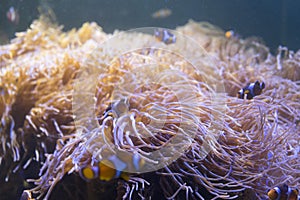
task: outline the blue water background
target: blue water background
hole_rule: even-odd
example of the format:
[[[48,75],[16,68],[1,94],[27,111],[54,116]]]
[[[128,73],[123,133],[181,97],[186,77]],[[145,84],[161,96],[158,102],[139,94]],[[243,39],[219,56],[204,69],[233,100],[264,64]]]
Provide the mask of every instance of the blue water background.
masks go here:
[[[126,30],[139,27],[152,26],[157,26],[171,28],[183,25],[190,19],[198,21],[207,21],[218,26],[226,30],[233,29],[243,37],[256,36],[261,37],[274,52],[279,45],[287,46],[291,49],[298,50],[300,46],[300,1],[294,0],[192,0],[46,0],[41,0],[37,1],[29,0],[2,0],[0,4],[0,29],[8,29],[12,32],[16,31],[25,30],[33,20],[37,17],[38,13],[36,8],[40,5],[46,4],[52,8],[57,16],[58,22],[64,25],[66,31],[74,27],[80,27],[84,22],[91,21],[95,21],[103,28],[105,32],[111,32],[116,29]],[[6,22],[4,12],[11,4],[18,4],[21,16],[20,25],[12,28],[10,24]],[[161,8],[167,8],[172,10],[172,16],[162,19],[152,19],[151,14]]]

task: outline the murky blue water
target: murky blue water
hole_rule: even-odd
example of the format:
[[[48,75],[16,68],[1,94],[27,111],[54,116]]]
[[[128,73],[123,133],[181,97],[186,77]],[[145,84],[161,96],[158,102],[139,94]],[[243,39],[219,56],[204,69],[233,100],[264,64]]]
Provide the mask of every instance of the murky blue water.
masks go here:
[[[80,27],[85,21],[95,21],[103,27],[104,31],[111,32],[116,29],[120,29],[125,30],[133,28],[148,26],[156,26],[172,28],[185,24],[190,19],[198,21],[207,21],[226,30],[232,29],[239,33],[242,37],[255,36],[260,36],[273,51],[280,45],[284,45],[294,50],[298,50],[300,46],[300,1],[290,0],[232,0],[228,1],[220,0],[84,0],[41,0],[37,1],[27,0],[1,0],[0,5],[0,31],[4,34],[11,38],[15,31],[25,30],[29,25],[38,15],[37,9],[39,5],[46,5],[53,9],[59,23],[64,25],[65,29],[67,30],[73,27]],[[19,24],[12,24],[7,20],[6,13],[10,6],[17,7],[20,15]],[[155,19],[151,17],[152,13],[163,8],[167,8],[172,10],[172,15],[168,17],[160,19]]]

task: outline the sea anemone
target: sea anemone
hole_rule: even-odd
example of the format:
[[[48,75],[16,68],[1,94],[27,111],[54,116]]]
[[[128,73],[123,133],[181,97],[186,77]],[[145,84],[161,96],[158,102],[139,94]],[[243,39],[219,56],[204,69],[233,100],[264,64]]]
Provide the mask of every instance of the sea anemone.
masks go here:
[[[30,193],[37,194],[38,198],[50,198],[55,196],[57,186],[61,184],[68,190],[69,176],[81,183],[70,187],[82,191],[81,197],[98,197],[109,191],[108,197],[122,199],[148,198],[153,197],[171,199],[208,199],[265,198],[268,190],[278,184],[285,183],[292,187],[299,187],[300,177],[299,147],[300,135],[299,121],[300,113],[299,55],[281,47],[277,56],[273,56],[262,42],[255,38],[241,39],[225,37],[221,29],[208,23],[199,23],[191,21],[186,25],[176,29],[177,42],[173,44],[166,45],[156,40],[151,29],[139,29],[127,32],[116,32],[111,35],[106,34],[94,23],[86,23],[78,31],[74,30],[64,33],[57,25],[50,25],[44,18],[34,22],[27,32],[21,33],[8,45],[1,47],[0,59],[1,69],[1,97],[0,101],[1,123],[1,178],[6,177],[7,188],[12,187],[14,180],[9,181],[9,176],[32,168],[32,160],[40,165],[40,173],[20,178],[36,184],[33,188],[26,188]],[[86,188],[81,184],[85,182],[79,175],[82,168],[99,162],[114,154],[119,155],[125,153],[137,155],[144,161],[139,171],[129,164],[123,171],[129,174],[129,180],[116,179],[106,182],[96,180],[86,183]],[[247,84],[257,80],[265,82],[266,87],[260,95],[251,100],[236,98],[237,92]]]

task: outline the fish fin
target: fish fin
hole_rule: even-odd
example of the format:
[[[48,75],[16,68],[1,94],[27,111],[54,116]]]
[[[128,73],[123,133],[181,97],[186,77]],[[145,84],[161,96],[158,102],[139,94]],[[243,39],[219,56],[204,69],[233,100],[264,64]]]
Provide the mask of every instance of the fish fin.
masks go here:
[[[128,173],[124,172],[122,172],[120,177],[126,181],[129,181],[130,177],[130,175]]]

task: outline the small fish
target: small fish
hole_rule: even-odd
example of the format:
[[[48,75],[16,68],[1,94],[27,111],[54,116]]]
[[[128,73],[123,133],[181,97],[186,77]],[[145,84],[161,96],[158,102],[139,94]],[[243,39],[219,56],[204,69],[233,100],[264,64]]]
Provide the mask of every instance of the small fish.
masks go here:
[[[272,188],[274,189],[269,190],[267,194],[269,198],[269,200],[298,200],[298,197],[299,193],[298,189],[293,189],[288,186],[289,185],[284,184],[283,185],[276,187]]]
[[[12,23],[16,25],[19,23],[19,17],[20,19],[19,14],[17,9],[15,9],[12,5],[7,12],[6,15],[8,20]]]
[[[246,97],[248,99],[253,99],[255,95],[256,96],[261,94],[263,89],[265,88],[265,83],[263,82],[256,81],[255,83],[251,83],[249,84],[238,92],[238,98],[244,99]]]
[[[31,194],[28,190],[24,190],[20,198],[20,200],[34,200],[34,197],[33,199]]]
[[[98,178],[103,181],[109,181],[114,179],[121,178],[127,181],[128,181],[130,177],[128,172],[124,172],[125,169],[138,170],[144,166],[145,162],[141,157],[136,154],[130,155],[130,157],[128,154],[120,156],[114,155],[110,156],[108,159],[105,159],[93,166],[89,165],[84,167],[80,170],[80,175],[84,180],[89,181]],[[113,166],[113,168],[111,167],[109,166]]]
[[[157,29],[154,31],[154,35],[159,41],[163,42],[168,45],[169,44],[175,43],[176,41],[176,36],[169,31],[165,29]]]
[[[240,37],[239,33],[238,35],[234,30],[229,30],[225,32],[225,37],[229,39],[239,39]]]
[[[156,19],[160,18],[164,18],[169,17],[172,13],[173,12],[169,9],[162,9],[158,10],[151,15],[153,19],[154,18]]]

